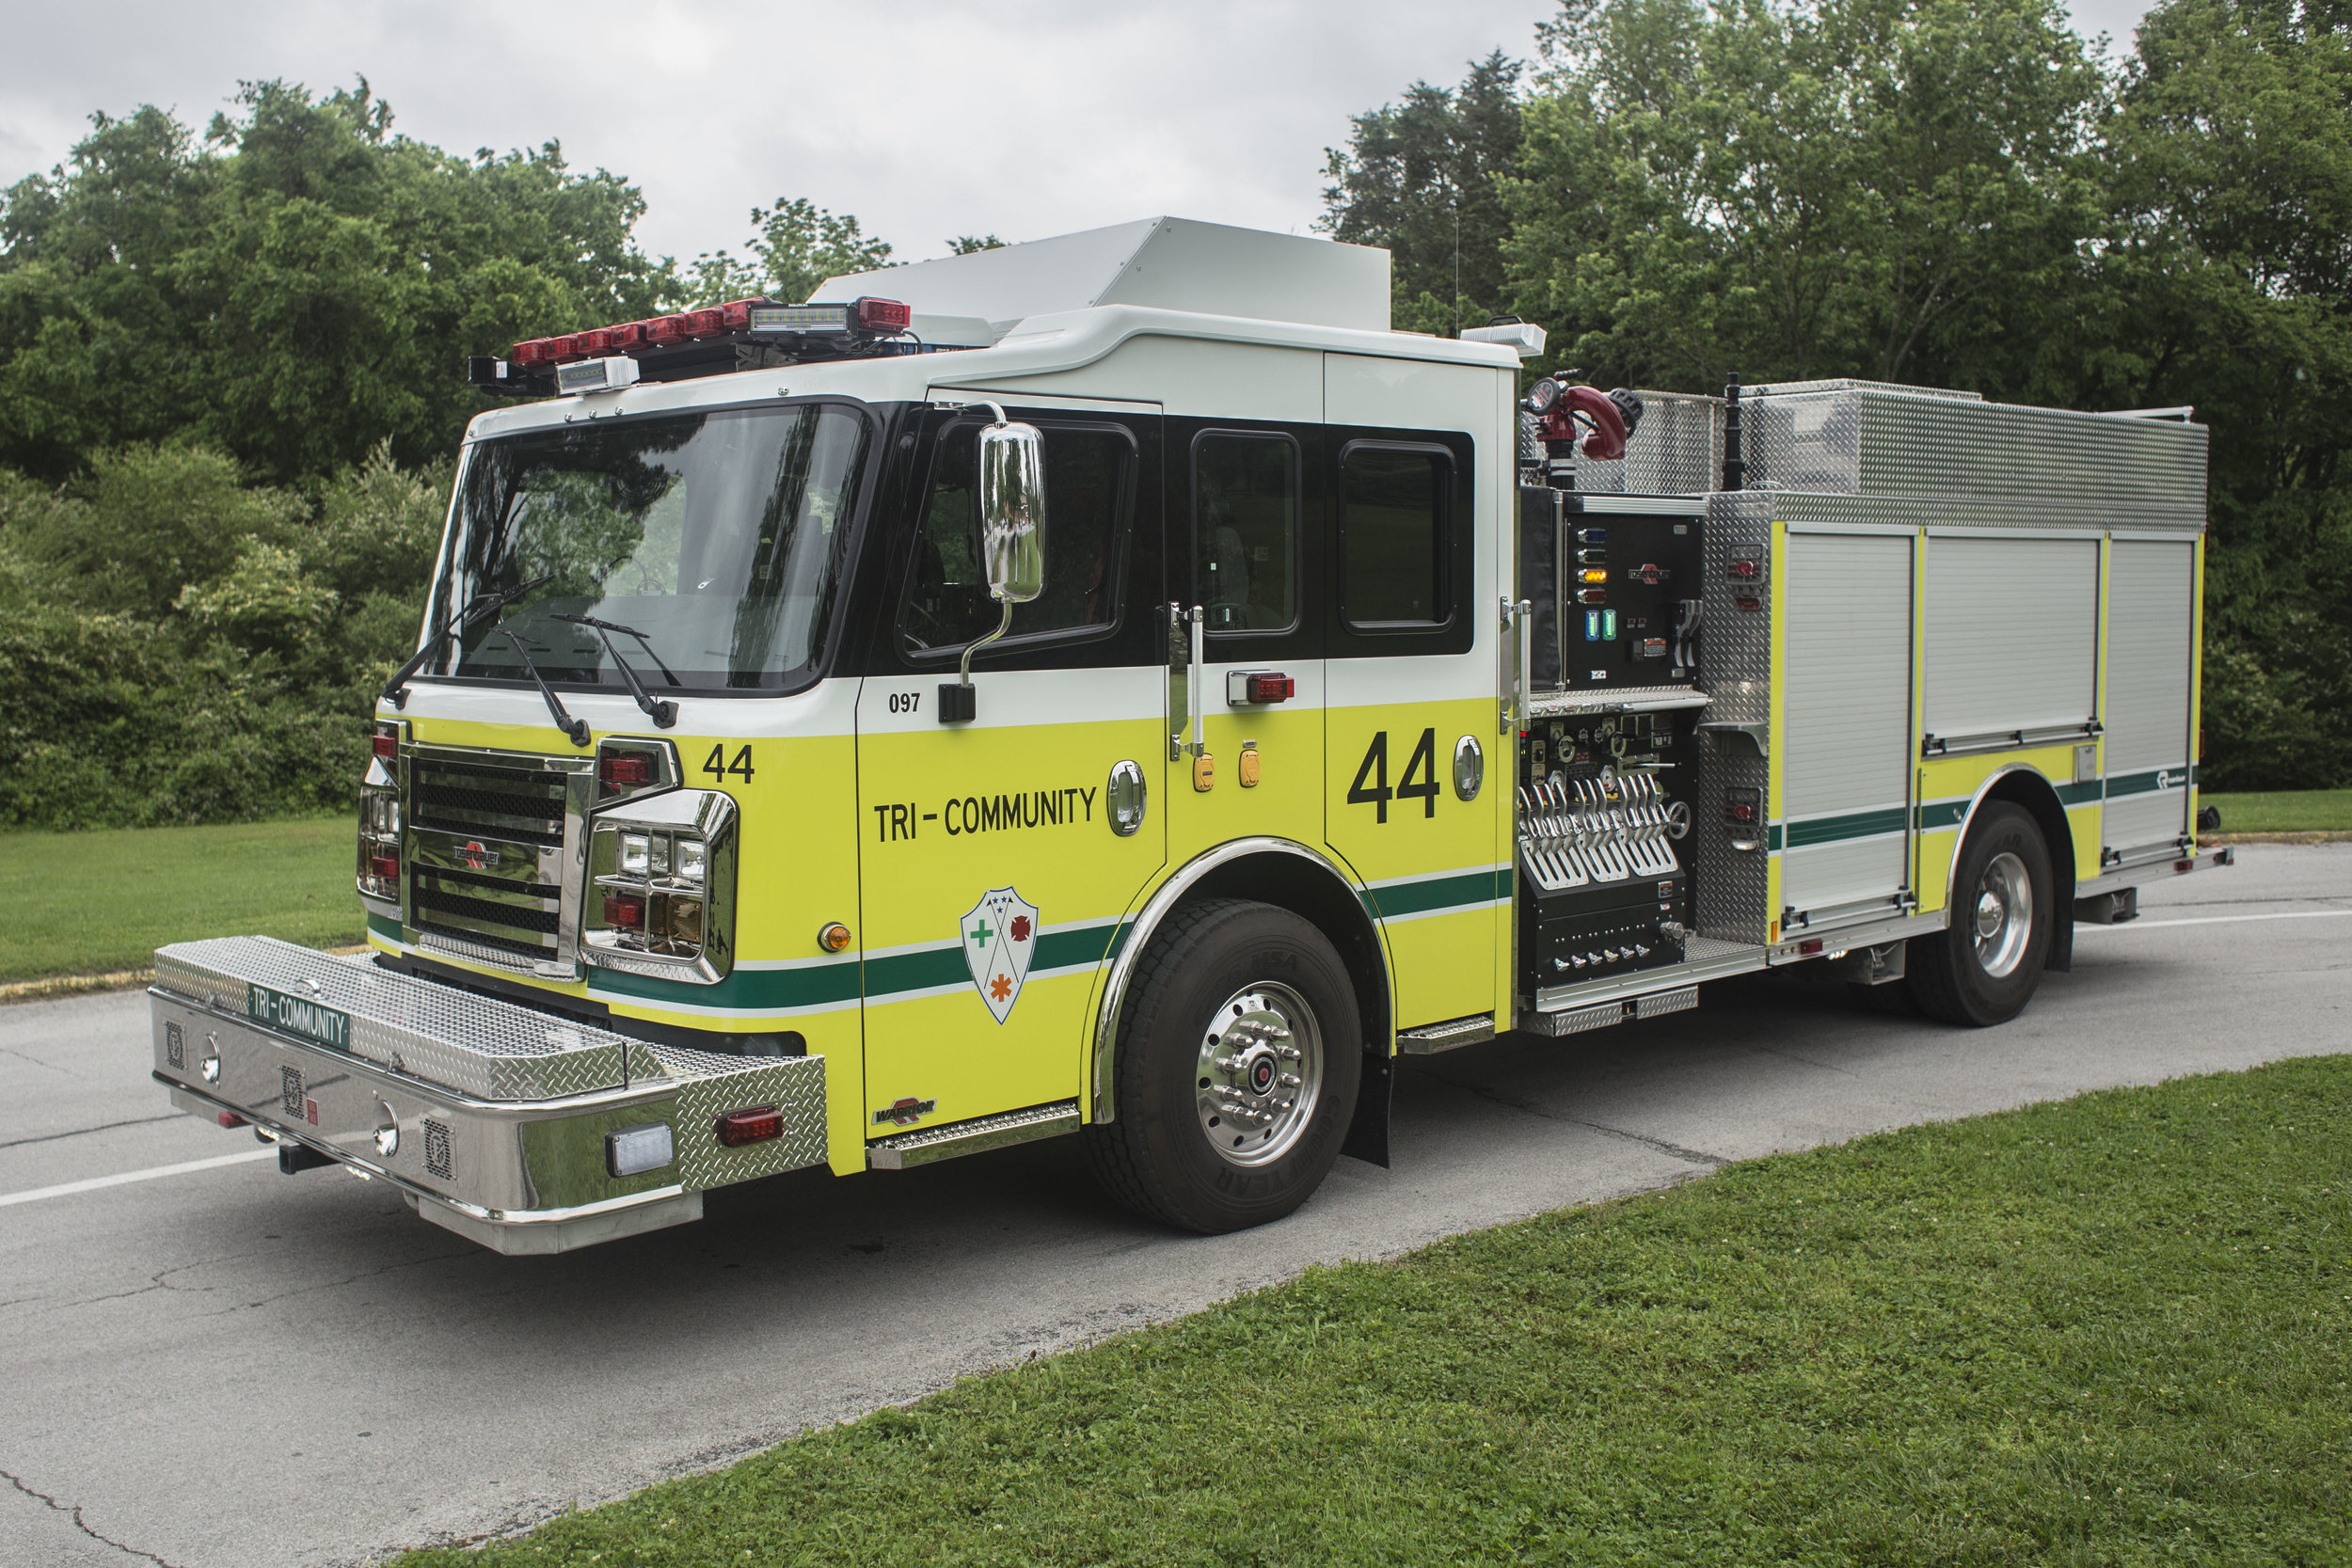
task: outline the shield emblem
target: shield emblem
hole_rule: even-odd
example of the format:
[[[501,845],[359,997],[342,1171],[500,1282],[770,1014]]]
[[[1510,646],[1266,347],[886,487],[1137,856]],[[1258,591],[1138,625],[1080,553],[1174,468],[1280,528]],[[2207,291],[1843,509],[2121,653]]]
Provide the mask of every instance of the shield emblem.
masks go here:
[[[1039,928],[1039,911],[1012,888],[990,890],[963,919],[959,932],[971,978],[986,1005],[1000,1025],[1007,1020],[1028,973]]]

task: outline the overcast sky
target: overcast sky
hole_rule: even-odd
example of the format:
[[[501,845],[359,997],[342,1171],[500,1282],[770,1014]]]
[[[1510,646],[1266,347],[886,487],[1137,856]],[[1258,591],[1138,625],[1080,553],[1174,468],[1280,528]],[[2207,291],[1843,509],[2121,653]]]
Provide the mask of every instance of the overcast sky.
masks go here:
[[[683,258],[744,240],[748,208],[788,195],[856,215],[907,261],[943,253],[949,235],[992,232],[1019,241],[1159,214],[1303,232],[1321,211],[1323,149],[1345,141],[1349,115],[1394,99],[1414,79],[1454,84],[1469,60],[1499,46],[1523,58],[1556,0],[1213,0],[1128,6],[1074,0],[902,0],[859,7],[687,0],[9,0],[8,47],[0,53],[0,183],[53,166],[84,133],[92,109],[119,115],[152,102],[199,128],[245,79],[281,77],[322,90],[365,75],[405,134],[459,152],[560,141],[574,166],[612,168],[641,185],[650,204],[639,234],[648,251]],[[2144,6],[2133,0],[2074,0],[2078,27],[2127,39]]]

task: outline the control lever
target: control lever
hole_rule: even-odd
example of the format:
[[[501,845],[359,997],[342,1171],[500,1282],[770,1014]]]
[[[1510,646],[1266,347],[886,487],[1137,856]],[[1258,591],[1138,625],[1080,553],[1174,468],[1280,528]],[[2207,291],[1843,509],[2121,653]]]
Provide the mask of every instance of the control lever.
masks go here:
[[[1695,670],[1696,661],[1695,642],[1704,615],[1704,601],[1700,599],[1683,599],[1678,602],[1674,623],[1674,668],[1677,674]]]

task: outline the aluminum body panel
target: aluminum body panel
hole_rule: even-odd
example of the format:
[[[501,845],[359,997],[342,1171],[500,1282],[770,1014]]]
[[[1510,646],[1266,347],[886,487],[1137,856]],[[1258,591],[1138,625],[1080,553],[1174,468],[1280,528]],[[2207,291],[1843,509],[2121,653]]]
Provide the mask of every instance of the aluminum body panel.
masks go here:
[[[1792,533],[1788,536],[1780,585],[1786,610],[1781,796],[1772,815],[1784,823],[1781,901],[1796,911],[1898,895],[1907,887],[1909,807],[1913,735],[1911,708],[1913,539],[1901,535]]]
[[[2096,712],[2099,544],[2095,539],[1934,537],[1927,545],[1925,626],[1925,731],[1929,736],[1965,736],[2003,731],[2079,730]]]
[[[2105,764],[2108,783],[2104,813],[2103,845],[2118,852],[2177,841],[2189,832],[2190,724],[2195,576],[2192,544],[2120,539],[2110,546]],[[2145,787],[2153,774],[2157,787]]]
[[[2156,529],[2196,533],[2204,528],[2207,433],[2201,425],[1989,403],[1969,394],[1857,382],[1817,382],[1752,387],[1742,396],[1743,434],[1751,485],[1827,494],[1946,501],[1965,497],[1970,507],[1936,520],[1950,526],[1998,526],[2002,514],[2056,527]]]

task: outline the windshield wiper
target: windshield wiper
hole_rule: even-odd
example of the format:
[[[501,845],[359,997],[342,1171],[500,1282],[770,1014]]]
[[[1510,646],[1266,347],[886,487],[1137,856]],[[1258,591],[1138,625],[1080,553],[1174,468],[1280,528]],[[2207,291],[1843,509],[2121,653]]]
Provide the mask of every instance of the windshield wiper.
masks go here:
[[[532,676],[559,728],[575,746],[583,748],[590,744],[591,731],[587,721],[570,716],[536,666],[519,637],[511,628],[501,626],[495,629],[510,641]]]
[[[553,580],[555,574],[548,574],[512,588],[478,594],[429,634],[416,653],[393,673],[382,690],[381,697],[392,703],[396,709],[405,709],[407,694],[405,684],[421,668],[452,632],[502,610],[509,603]]]
[[[619,670],[637,705],[660,728],[672,727],[676,721],[677,705],[672,700],[652,698],[631,668],[618,652],[610,634],[615,631],[636,639],[657,664],[673,686],[680,684],[675,675],[654,652],[644,634],[626,626],[584,615],[556,614],[553,619],[588,627],[596,631]]]

